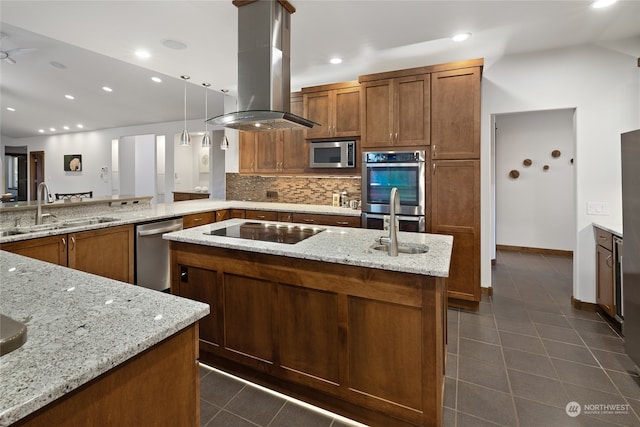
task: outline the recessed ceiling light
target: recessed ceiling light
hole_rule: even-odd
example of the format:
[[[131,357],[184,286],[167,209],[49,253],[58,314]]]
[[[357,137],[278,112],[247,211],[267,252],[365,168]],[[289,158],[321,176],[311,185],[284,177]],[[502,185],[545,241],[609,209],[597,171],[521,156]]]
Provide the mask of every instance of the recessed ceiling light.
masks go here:
[[[464,41],[468,39],[471,35],[470,33],[461,33],[454,35],[452,38],[453,41],[458,42]]]
[[[156,76],[152,77],[151,76],[151,80],[154,82],[158,83],[162,82],[162,79],[158,77],[154,77]]]
[[[67,68],[66,65],[63,64],[59,62],[55,61],[51,61],[50,64],[52,66],[59,69],[65,69]]]
[[[77,128],[83,129],[81,128],[85,127],[81,124],[77,124]]]
[[[333,57],[335,58],[331,58],[330,61],[331,64],[338,64],[342,63],[342,59],[337,57]]]
[[[147,59],[151,57],[151,56],[149,52],[145,50],[140,49],[136,51],[135,50],[135,54],[138,58],[143,59]]]
[[[55,132],[57,130],[54,128],[50,128],[48,129],[52,132]]]
[[[39,129],[38,131],[39,133],[43,133],[46,131],[43,129]]]
[[[71,94],[66,94],[65,97],[66,98],[70,100],[74,100],[75,99],[74,96],[70,95]]]
[[[9,107],[5,108],[9,111],[14,112],[16,111],[15,108],[11,107]]]
[[[103,91],[108,92],[113,92],[113,89],[107,86],[104,86],[102,87]]]
[[[593,2],[591,6],[593,8],[602,8],[607,7],[615,3],[618,0],[598,0],[594,2]]]
[[[63,126],[63,129],[68,130],[70,129],[69,126]]]
[[[184,43],[176,40],[170,39],[166,39],[161,41],[162,45],[168,48],[179,50],[185,49],[188,46]]]

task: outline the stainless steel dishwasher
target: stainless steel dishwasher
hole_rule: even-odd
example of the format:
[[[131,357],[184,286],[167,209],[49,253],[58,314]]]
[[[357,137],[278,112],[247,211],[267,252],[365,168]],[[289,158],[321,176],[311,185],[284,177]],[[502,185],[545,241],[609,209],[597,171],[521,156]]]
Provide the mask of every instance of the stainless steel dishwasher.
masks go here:
[[[181,230],[183,227],[182,217],[172,219],[140,224],[136,225],[136,235],[135,248],[136,246],[135,281],[136,285],[164,292],[168,292],[170,285],[170,256],[169,241],[163,240],[161,236],[165,233]]]

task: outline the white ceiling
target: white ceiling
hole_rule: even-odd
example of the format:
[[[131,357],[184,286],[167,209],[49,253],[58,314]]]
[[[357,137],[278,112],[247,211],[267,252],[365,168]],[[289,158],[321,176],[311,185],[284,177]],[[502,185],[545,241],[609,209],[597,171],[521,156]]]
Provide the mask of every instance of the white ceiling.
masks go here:
[[[235,93],[237,82],[237,10],[230,0],[181,1],[17,1],[1,0],[0,5],[0,30],[8,35],[0,41],[2,51],[28,47],[35,50],[15,52],[15,64],[0,60],[1,135],[16,138],[37,135],[40,128],[47,129],[46,134],[67,132],[60,127],[80,123],[90,130],[183,120],[183,85],[179,75],[190,75],[187,112],[190,119],[204,118],[204,90],[200,83],[209,82],[215,91],[209,92],[209,116],[222,108],[221,88]],[[357,79],[359,75],[459,60],[484,57],[486,67],[506,55],[591,43],[605,46],[635,58],[640,56],[640,0],[620,1],[607,9],[593,10],[589,1],[481,1],[374,1],[290,0],[297,10],[292,17],[291,75],[293,91],[306,86]],[[166,38],[186,43],[187,49],[175,50],[162,46]],[[454,43],[449,37],[458,32],[469,32],[474,35],[466,42]],[[145,47],[152,55],[147,61],[135,58],[134,50]],[[341,65],[329,65],[328,59],[338,55],[345,60]],[[163,78],[163,83],[155,84],[150,81],[152,74]],[[65,70],[52,67],[50,61],[66,64]],[[113,93],[102,92],[104,84],[113,87]],[[72,102],[63,98],[67,92],[76,97]],[[6,111],[10,105],[16,112]]]

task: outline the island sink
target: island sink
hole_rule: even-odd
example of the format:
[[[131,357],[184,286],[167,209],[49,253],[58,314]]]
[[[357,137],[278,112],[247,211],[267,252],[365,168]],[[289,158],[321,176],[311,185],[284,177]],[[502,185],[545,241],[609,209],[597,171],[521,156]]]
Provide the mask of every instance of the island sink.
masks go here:
[[[398,253],[403,254],[422,254],[427,253],[429,248],[423,245],[418,246],[414,246],[404,245],[399,244],[397,248]],[[383,243],[376,243],[370,248],[378,251],[389,252],[389,244]]]

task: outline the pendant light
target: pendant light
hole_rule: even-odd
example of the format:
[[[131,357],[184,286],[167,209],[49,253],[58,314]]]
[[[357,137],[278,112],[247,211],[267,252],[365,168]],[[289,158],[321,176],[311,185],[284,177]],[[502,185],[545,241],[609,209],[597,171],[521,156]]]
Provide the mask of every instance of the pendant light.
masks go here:
[[[229,147],[229,142],[227,138],[226,133],[221,142],[220,147],[221,150],[227,150]],[[223,107],[222,111],[224,112],[225,97],[229,90],[227,89],[222,89],[221,91],[223,94]]]
[[[191,78],[187,75],[180,75],[184,82],[184,129],[181,135],[180,140],[180,146],[190,146],[190,136],[187,130],[186,123],[186,107],[187,103],[186,90],[187,89],[186,84],[187,80]]]
[[[208,87],[211,85],[208,83],[202,83],[205,89],[205,133],[202,139],[201,146],[205,148],[211,147],[211,142],[208,130],[207,122],[208,116]]]

